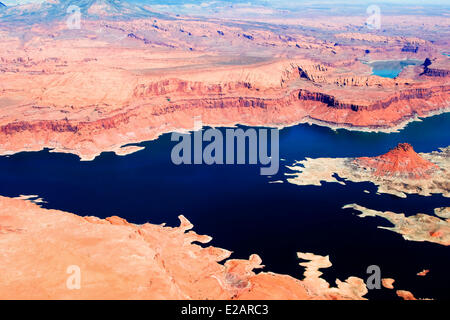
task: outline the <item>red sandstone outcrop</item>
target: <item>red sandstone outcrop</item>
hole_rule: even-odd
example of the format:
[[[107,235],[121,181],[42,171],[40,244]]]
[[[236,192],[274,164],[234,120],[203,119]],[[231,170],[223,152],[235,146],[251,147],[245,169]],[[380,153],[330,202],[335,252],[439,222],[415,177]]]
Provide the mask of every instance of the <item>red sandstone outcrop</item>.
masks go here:
[[[309,260],[300,264],[306,268],[304,280],[299,280],[290,276],[266,272],[255,273],[254,269],[262,268],[260,257],[252,254],[248,260],[229,259],[231,252],[216,247],[199,245],[208,243],[212,237],[197,234],[191,230],[193,226],[186,218],[180,216],[180,226],[175,228],[147,223],[143,225],[132,224],[119,217],[111,217],[104,220],[94,217],[83,217],[60,211],[43,209],[30,201],[0,197],[0,299],[361,299],[368,292],[362,279],[351,277],[344,281],[336,281],[338,287],[332,287],[320,277],[318,269],[332,266],[328,257],[299,253],[299,258]],[[224,264],[218,263],[225,260]]]
[[[395,280],[391,278],[383,278],[382,281],[383,288],[384,287],[388,289],[394,289],[393,282],[394,284]]]
[[[372,157],[348,158],[320,158],[298,161],[292,166],[287,166],[295,173],[286,173],[288,182],[299,185],[320,185],[324,182],[334,182],[344,184],[348,181],[359,182],[367,181],[376,184],[379,193],[387,193],[405,198],[407,194],[419,194],[425,196],[429,196],[436,193],[441,194],[445,197],[450,197],[450,147],[444,148],[434,152],[417,154],[409,144],[402,143],[384,155]],[[442,208],[436,211],[436,215],[448,218],[447,209]],[[439,232],[434,235],[439,238]],[[338,181],[336,174],[340,177]]]
[[[396,293],[399,297],[403,298],[403,300],[417,300],[411,292],[404,290],[397,290]]]
[[[429,272],[431,270],[425,269],[420,272],[416,274],[419,276],[426,276]]]
[[[450,77],[450,70],[446,69],[447,63],[447,61],[445,60],[434,58],[436,59],[431,60],[428,58],[424,60],[423,68],[423,72],[419,75],[423,76],[434,77]]]
[[[299,100],[314,101],[323,103],[330,107],[338,109],[346,109],[354,111],[371,111],[387,109],[392,106],[400,102],[405,103],[411,102],[415,100],[432,100],[433,97],[445,96],[449,94],[450,90],[450,86],[444,86],[440,87],[436,87],[428,89],[407,89],[396,93],[383,100],[379,100],[374,102],[366,101],[362,103],[355,103],[339,101],[335,96],[319,92],[311,92],[307,90],[299,89]]]
[[[411,145],[407,143],[400,143],[399,145],[385,154],[373,158],[363,157],[356,159],[355,162],[357,165],[362,167],[366,170],[372,170],[375,175],[384,176],[397,176],[418,179],[428,179],[433,172],[439,169],[437,165],[427,160],[423,159],[420,155],[416,153]]]

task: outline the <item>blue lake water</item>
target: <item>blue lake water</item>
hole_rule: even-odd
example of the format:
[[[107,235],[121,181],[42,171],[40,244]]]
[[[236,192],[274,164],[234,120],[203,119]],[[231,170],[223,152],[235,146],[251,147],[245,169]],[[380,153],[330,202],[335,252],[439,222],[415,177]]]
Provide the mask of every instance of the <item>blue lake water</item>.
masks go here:
[[[366,64],[372,67],[372,74],[388,78],[394,78],[398,76],[404,67],[411,65],[419,65],[424,62],[421,60],[389,60],[383,61],[373,61]]]
[[[183,165],[177,166],[171,163],[170,152],[175,143],[170,141],[170,134],[163,135],[158,140],[141,143],[145,150],[123,157],[105,152],[94,161],[81,163],[75,155],[50,153],[46,151],[17,154],[0,158],[0,194],[8,196],[37,194],[48,202],[44,207],[58,209],[82,215],[94,215],[102,218],[117,215],[135,223],[164,223],[178,225],[177,215],[183,214],[193,223],[196,232],[213,236],[212,245],[232,250],[234,258],[248,258],[253,252],[260,255],[267,270],[302,278],[303,268],[298,265],[297,251],[330,256],[333,266],[324,270],[324,277],[333,285],[336,278],[343,280],[352,275],[367,279],[366,268],[374,264],[380,266],[383,277],[394,277],[396,289],[410,290],[418,297],[449,299],[450,248],[433,243],[406,241],[399,234],[377,228],[378,225],[389,226],[389,222],[380,218],[359,218],[350,210],[341,210],[342,206],[349,203],[357,203],[370,208],[415,214],[419,212],[432,214],[435,207],[450,206],[450,199],[437,195],[426,197],[414,195],[402,199],[389,195],[374,195],[375,187],[370,183],[349,183],[345,186],[335,183],[327,183],[320,187],[267,183],[276,180],[285,180],[284,173],[290,171],[284,166],[307,157],[337,157],[372,156],[384,153],[401,142],[411,143],[417,152],[428,152],[450,145],[450,114],[444,114],[410,124],[398,134],[370,133],[336,130],[305,124],[283,129],[280,133],[280,158],[285,159],[280,165],[280,172],[274,177],[260,176],[258,166]],[[395,298],[395,291],[384,289],[370,291],[368,298]],[[423,269],[431,269],[430,273],[424,278],[415,275]]]

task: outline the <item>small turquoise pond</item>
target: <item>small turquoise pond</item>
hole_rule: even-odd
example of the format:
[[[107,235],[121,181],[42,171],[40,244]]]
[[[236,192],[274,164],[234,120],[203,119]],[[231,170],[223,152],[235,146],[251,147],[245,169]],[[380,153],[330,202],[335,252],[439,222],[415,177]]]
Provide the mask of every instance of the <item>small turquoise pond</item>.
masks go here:
[[[363,62],[368,65],[372,68],[372,74],[387,78],[394,78],[398,76],[404,67],[411,65],[419,65],[424,62],[421,60],[410,59],[408,60],[381,60],[377,61]]]

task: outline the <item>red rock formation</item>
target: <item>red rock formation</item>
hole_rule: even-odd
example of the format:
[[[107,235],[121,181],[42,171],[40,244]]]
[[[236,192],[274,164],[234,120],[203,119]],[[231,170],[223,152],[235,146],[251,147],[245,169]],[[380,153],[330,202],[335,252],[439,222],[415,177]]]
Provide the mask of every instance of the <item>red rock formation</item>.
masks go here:
[[[405,300],[417,300],[411,292],[404,290],[397,290],[396,293],[397,295]]]
[[[424,159],[416,153],[411,145],[407,143],[400,143],[398,146],[386,153],[386,154],[370,158],[371,157],[365,157],[357,158],[354,162],[359,166],[365,169],[374,171],[374,175],[385,176],[396,176],[417,179],[427,179],[433,171],[439,168],[438,166]]]
[[[423,68],[423,72],[419,75],[423,76],[434,77],[441,77],[445,78],[450,76],[450,70],[446,69],[447,64],[445,60],[444,61],[437,59],[433,59],[433,61],[428,58],[424,60]]]
[[[345,39],[362,41],[375,42],[379,42],[392,44],[398,43],[405,44],[424,45],[428,44],[428,41],[422,39],[416,38],[412,38],[397,36],[385,36],[372,34],[354,33],[342,33],[336,35],[336,37]]]
[[[298,98],[301,100],[321,102],[332,108],[341,109],[350,109],[353,111],[371,111],[385,109],[398,102],[407,103],[414,99],[418,99],[429,100],[440,95],[446,95],[450,93],[450,86],[439,86],[441,87],[409,89],[400,91],[384,100],[379,100],[372,103],[369,101],[363,104],[341,102],[339,99],[334,96],[319,92],[311,92],[307,90],[299,90]]]
[[[450,72],[449,70],[433,68],[425,68],[423,74],[423,75],[433,77],[448,77],[450,76]]]
[[[140,98],[172,94],[193,94],[198,95],[231,93],[236,92],[241,94],[252,89],[252,85],[247,82],[234,82],[219,84],[207,84],[200,82],[194,82],[184,81],[177,79],[166,79],[166,80],[139,85],[135,90],[132,97]]]
[[[416,274],[419,276],[426,276],[429,272],[431,270],[425,269],[420,272]]]
[[[395,280],[391,278],[383,278],[382,281],[383,288],[384,287],[388,289],[394,289],[393,282],[394,284]]]
[[[442,231],[440,230],[435,230],[437,231],[430,232],[430,236],[433,237],[438,238],[443,236],[444,235]]]

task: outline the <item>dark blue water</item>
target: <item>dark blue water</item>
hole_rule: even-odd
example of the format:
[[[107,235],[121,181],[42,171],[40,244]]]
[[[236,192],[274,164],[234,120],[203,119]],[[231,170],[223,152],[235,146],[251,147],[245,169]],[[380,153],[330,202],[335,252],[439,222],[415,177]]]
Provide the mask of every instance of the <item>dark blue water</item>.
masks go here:
[[[375,187],[369,183],[350,183],[345,186],[330,182],[321,187],[267,183],[274,180],[283,180],[285,172],[290,171],[283,166],[308,157],[343,157],[380,155],[401,142],[410,142],[418,152],[428,152],[450,145],[450,113],[412,123],[399,133],[365,133],[342,130],[333,131],[320,126],[300,125],[284,129],[280,133],[280,158],[285,159],[277,176],[269,178],[259,174],[259,167],[247,165],[235,166],[173,165],[170,159],[170,152],[175,143],[170,141],[170,135],[163,135],[158,140],[142,143],[146,150],[122,157],[106,152],[92,162],[81,162],[73,155],[43,152],[21,153],[7,157],[0,157],[0,194],[8,196],[23,194],[36,194],[49,202],[43,206],[85,215],[104,217],[117,215],[135,223],[151,222],[178,225],[177,215],[184,214],[195,226],[195,232],[213,236],[212,245],[232,250],[234,258],[248,258],[251,253],[259,254],[268,270],[301,278],[303,270],[295,254],[299,251],[329,256],[334,266],[324,270],[324,277],[333,285],[336,278],[343,280],[352,275],[367,278],[366,269],[371,264],[380,265],[382,276],[396,279],[395,287],[411,291],[419,297],[448,299],[450,256],[449,248],[437,244],[406,241],[398,234],[377,228],[378,225],[389,226],[389,222],[380,218],[359,218],[350,210],[341,210],[342,205],[355,202],[370,208],[415,214],[419,212],[432,214],[435,207],[450,206],[450,200],[441,196],[424,197],[413,195],[403,199],[388,195],[374,195]],[[368,298],[396,298],[393,291],[384,289],[370,291]],[[431,269],[430,273],[424,278],[415,275],[423,269]],[[366,188],[371,194],[363,193]]]

